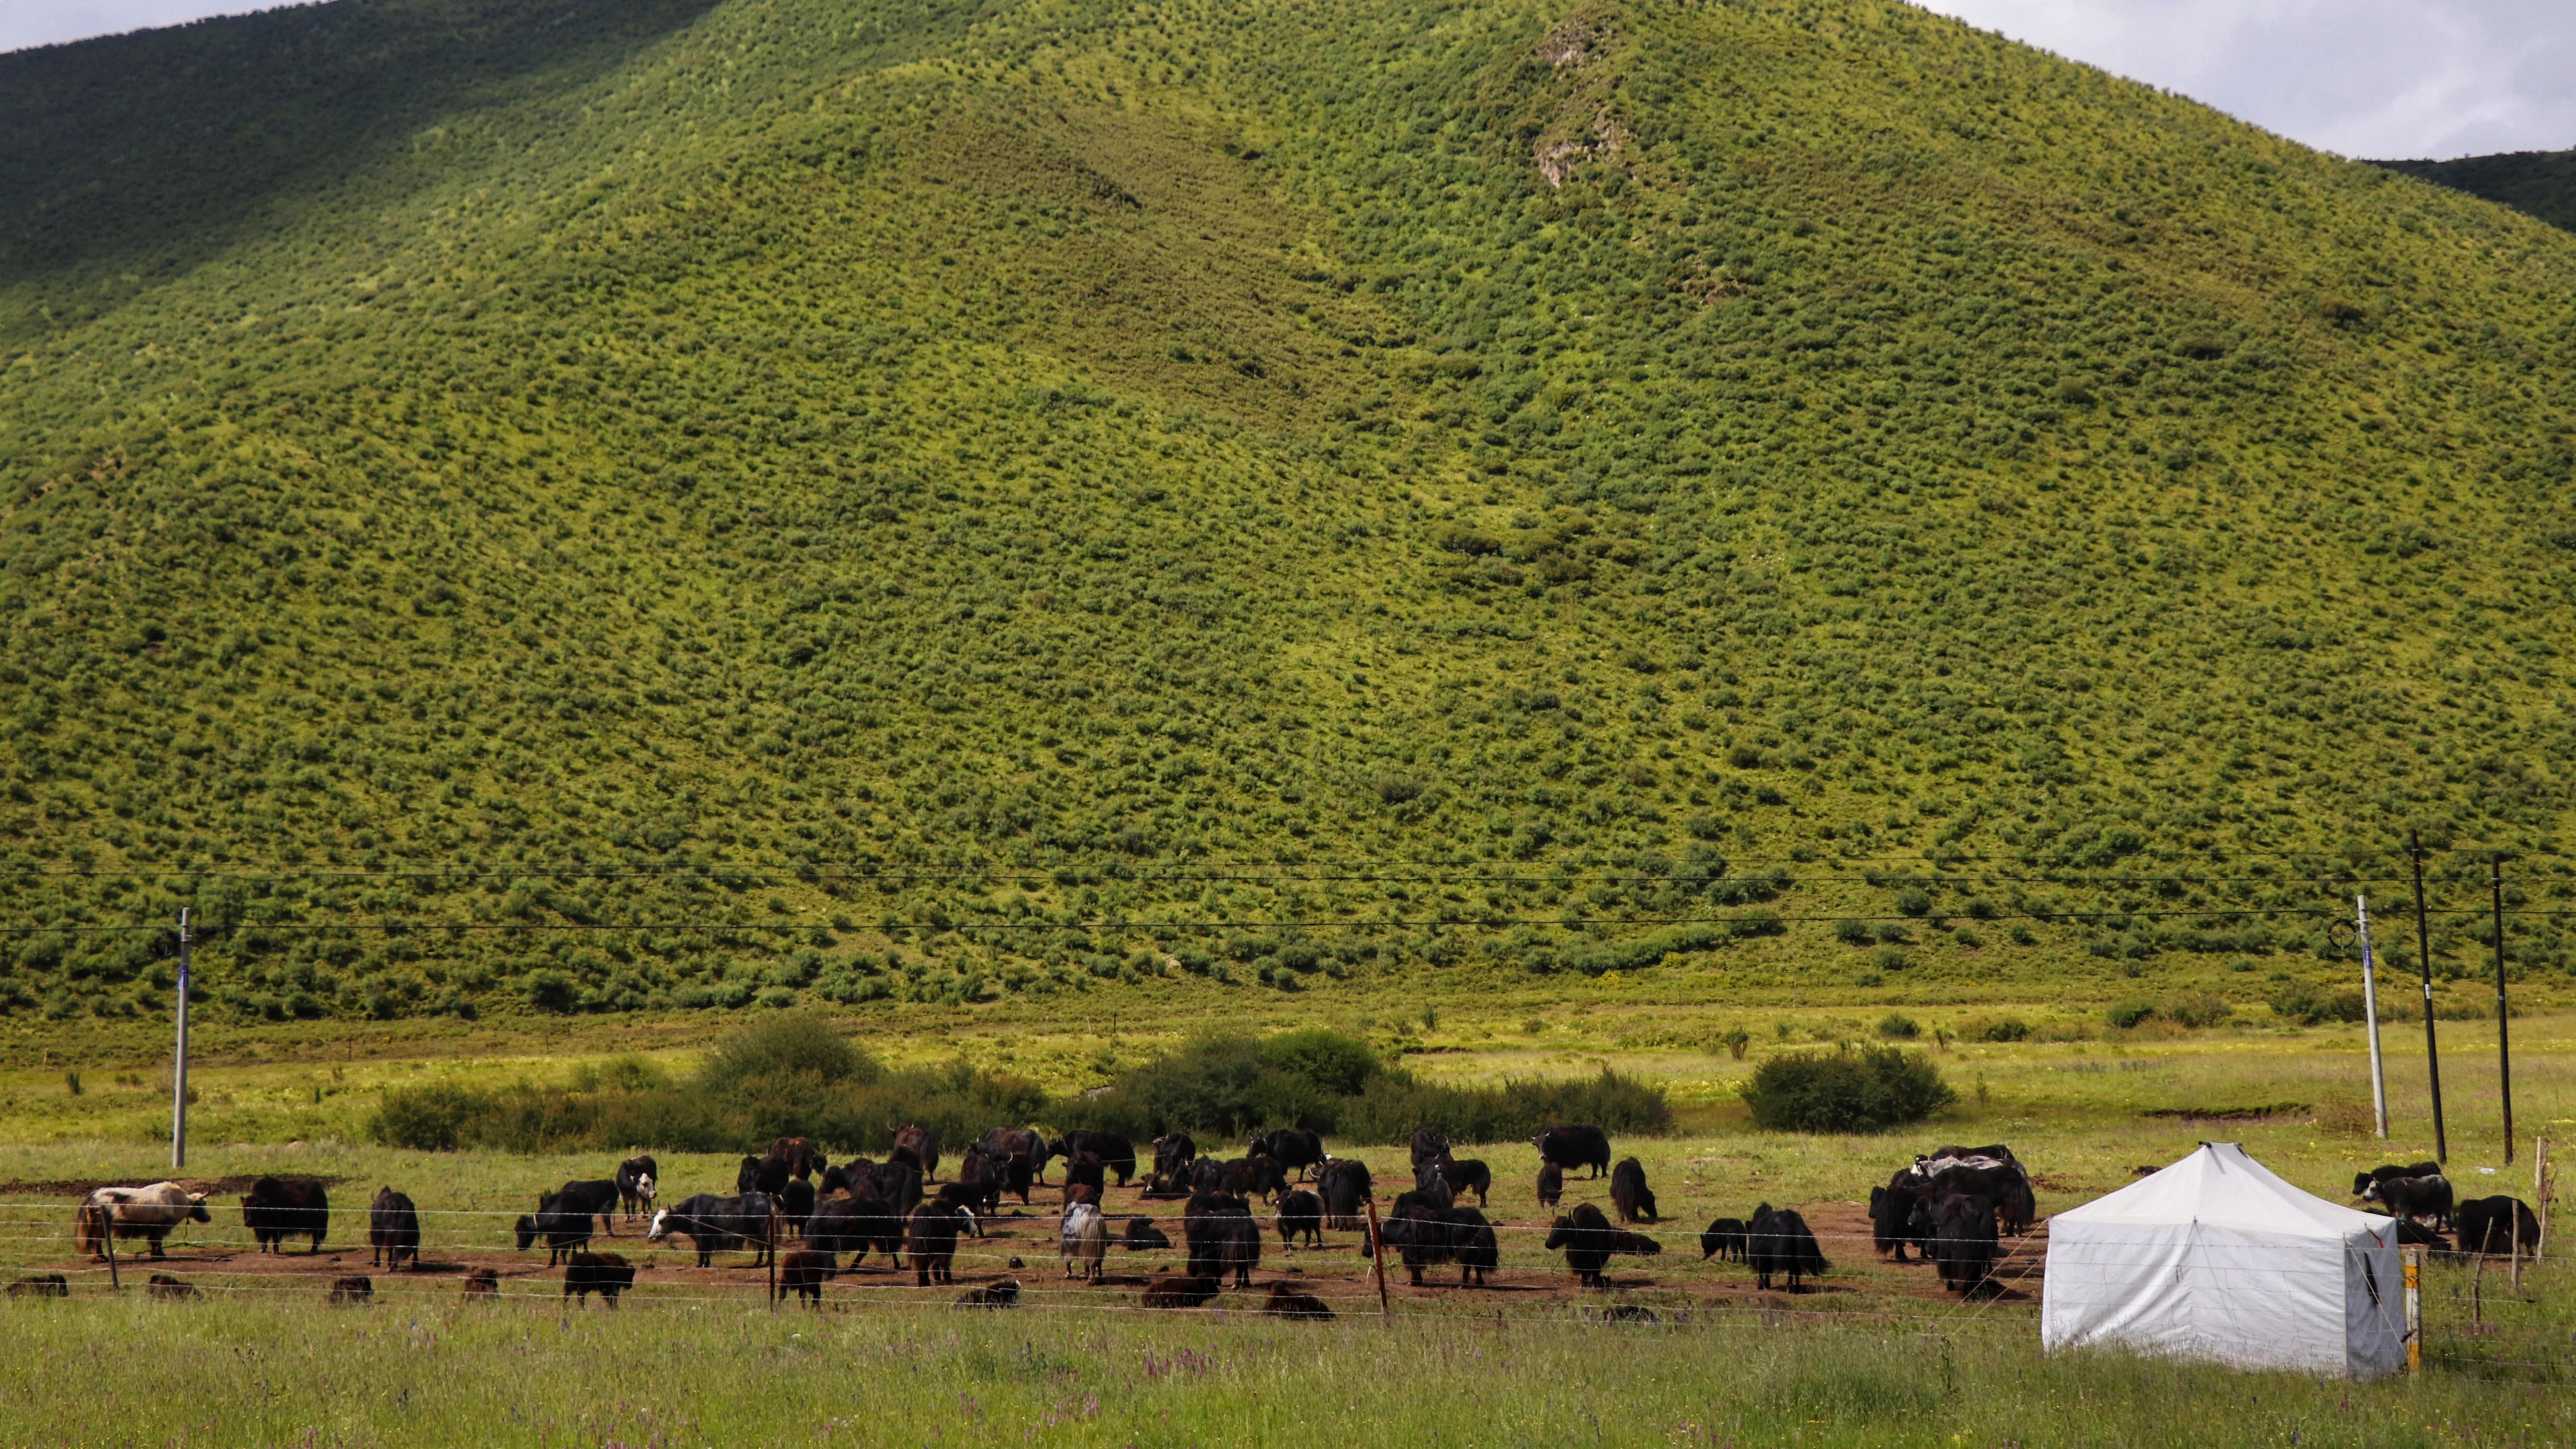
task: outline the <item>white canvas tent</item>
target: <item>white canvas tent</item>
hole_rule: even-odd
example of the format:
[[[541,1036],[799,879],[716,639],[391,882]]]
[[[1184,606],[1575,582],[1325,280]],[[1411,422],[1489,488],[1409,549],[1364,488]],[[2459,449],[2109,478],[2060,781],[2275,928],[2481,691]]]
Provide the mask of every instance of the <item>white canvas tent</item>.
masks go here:
[[[2283,1369],[2371,1378],[2405,1366],[2403,1272],[2393,1219],[2360,1212],[2306,1193],[2277,1177],[2232,1143],[2204,1143],[2191,1157],[2100,1199],[2049,1218],[2041,1334],[2045,1349],[2111,1344],[2252,1368]]]

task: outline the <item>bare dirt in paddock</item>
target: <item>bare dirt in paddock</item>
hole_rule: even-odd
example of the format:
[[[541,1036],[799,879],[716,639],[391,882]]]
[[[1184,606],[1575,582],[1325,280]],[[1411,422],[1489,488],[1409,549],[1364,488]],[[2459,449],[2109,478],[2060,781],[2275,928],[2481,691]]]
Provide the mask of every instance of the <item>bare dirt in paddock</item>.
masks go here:
[[[1659,1314],[1737,1309],[1796,1318],[1811,1315],[1922,1318],[2035,1303],[2046,1240],[2044,1223],[2025,1238],[2005,1240],[1992,1296],[1972,1305],[1945,1291],[1929,1264],[1895,1265],[1873,1252],[1866,1210],[1845,1200],[1800,1206],[1833,1268],[1795,1293],[1757,1290],[1745,1265],[1699,1259],[1697,1226],[1669,1220],[1648,1226],[1667,1246],[1661,1256],[1613,1258],[1607,1292],[1579,1287],[1559,1255],[1541,1252],[1549,1219],[1497,1220],[1505,1262],[1482,1287],[1462,1287],[1454,1264],[1428,1268],[1418,1289],[1392,1254],[1387,1263],[1387,1297],[1398,1306],[1457,1312],[1568,1313],[1634,1303]],[[961,1241],[952,1285],[922,1288],[909,1267],[898,1269],[876,1254],[843,1270],[825,1289],[826,1308],[856,1309],[873,1303],[950,1302],[969,1288],[1008,1279],[1019,1281],[1031,1306],[1134,1308],[1152,1276],[1182,1272],[1180,1203],[1143,1201],[1133,1190],[1112,1190],[1108,1207],[1114,1234],[1131,1216],[1151,1216],[1174,1242],[1174,1249],[1132,1253],[1112,1243],[1103,1281],[1093,1286],[1066,1278],[1055,1246],[1055,1209],[1044,1200],[988,1220],[989,1237]],[[563,1270],[547,1266],[544,1251],[511,1251],[503,1224],[478,1221],[472,1233],[485,1244],[459,1244],[432,1219],[420,1270],[394,1274],[370,1267],[363,1206],[333,1214],[334,1239],[320,1252],[261,1253],[247,1245],[177,1246],[160,1262],[136,1254],[140,1241],[119,1252],[122,1270],[171,1273],[213,1291],[308,1292],[320,1303],[334,1277],[367,1273],[380,1293],[456,1292],[466,1272],[490,1268],[507,1295],[559,1295]],[[617,1235],[594,1238],[589,1251],[619,1254],[636,1267],[639,1307],[655,1299],[759,1299],[771,1277],[744,1252],[718,1253],[714,1266],[698,1268],[694,1250],[681,1242],[645,1243],[642,1220],[620,1221]],[[1285,1249],[1271,1230],[1251,1295],[1231,1289],[1210,1306],[1240,1310],[1253,1306],[1275,1280],[1322,1297],[1343,1314],[1374,1313],[1378,1294],[1355,1233],[1326,1234],[1327,1247]],[[65,1259],[31,1266],[104,1277],[102,1265]],[[239,1226],[220,1215],[217,1227],[232,1236]]]

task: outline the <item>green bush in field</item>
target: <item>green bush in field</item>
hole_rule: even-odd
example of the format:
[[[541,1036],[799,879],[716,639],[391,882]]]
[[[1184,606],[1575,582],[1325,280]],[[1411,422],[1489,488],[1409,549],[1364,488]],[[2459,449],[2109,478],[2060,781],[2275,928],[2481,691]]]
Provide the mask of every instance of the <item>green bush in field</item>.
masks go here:
[[[2132,1029],[2159,1015],[2156,1004],[2145,999],[2131,998],[2114,1003],[2105,1010],[2105,1018],[2112,1027],[2123,1030]]]
[[[1840,1133],[1873,1131],[1922,1119],[1957,1099],[1926,1055],[1890,1047],[1863,1047],[1825,1052],[1786,1053],[1766,1059],[1740,1090],[1757,1125],[1769,1130]]]
[[[305,6],[0,58],[0,1015],[124,1018],[165,1002],[177,910],[197,913],[196,979],[215,1021],[949,1006],[1081,992],[1296,993],[1383,971],[1668,972],[1724,960],[1815,981],[1909,969],[1899,949],[1945,902],[2028,954],[1922,953],[1914,975],[2151,966],[2304,950],[2298,915],[2345,908],[2321,880],[2374,872],[2408,832],[2535,854],[2567,834],[2576,737],[2559,723],[2576,615],[2575,399],[2552,381],[2576,320],[2576,240],[2475,198],[2345,161],[1891,0],[1643,3],[1577,19],[1402,0],[1156,10],[1001,1],[976,12],[637,0],[575,26],[528,0]],[[2513,925],[2524,970],[2576,957],[2552,915]],[[2435,889],[2475,889],[2472,861],[2441,856]],[[2437,961],[2475,944],[2443,917]],[[1827,936],[1882,956],[1825,962]]]
[[[1891,1013],[1878,1023],[1876,1030],[1881,1037],[1893,1040],[1913,1040],[1921,1035],[1920,1025],[1915,1020],[1900,1013]]]
[[[2367,1014],[2362,993],[2357,989],[2327,989],[2303,981],[2282,985],[2269,1001],[2273,1011],[2282,1018],[2303,1025],[2362,1022]]]

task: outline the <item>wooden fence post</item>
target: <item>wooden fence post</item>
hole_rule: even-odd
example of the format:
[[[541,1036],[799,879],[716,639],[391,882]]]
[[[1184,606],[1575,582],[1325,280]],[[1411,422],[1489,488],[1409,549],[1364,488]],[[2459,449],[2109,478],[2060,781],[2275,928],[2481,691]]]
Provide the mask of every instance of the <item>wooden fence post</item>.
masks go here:
[[[2403,1267],[2405,1336],[2408,1372],[2420,1372],[2422,1361],[2421,1269],[2424,1258],[2424,1248],[2420,1245],[2409,1245],[2401,1248]]]
[[[1381,1303],[1381,1319],[1392,1319],[1383,1259],[1383,1242],[1373,1195],[1366,1199],[1369,1222],[1369,1234],[1372,1262],[1377,1290]]]
[[[773,1201],[768,1220],[768,1300],[771,1308],[774,1312],[778,1304],[778,1247],[781,1237],[781,1217]]]
[[[115,1218],[112,1210],[104,1210],[102,1214],[102,1238],[111,1279],[111,1291],[121,1293],[121,1282],[119,1276],[113,1232]]]

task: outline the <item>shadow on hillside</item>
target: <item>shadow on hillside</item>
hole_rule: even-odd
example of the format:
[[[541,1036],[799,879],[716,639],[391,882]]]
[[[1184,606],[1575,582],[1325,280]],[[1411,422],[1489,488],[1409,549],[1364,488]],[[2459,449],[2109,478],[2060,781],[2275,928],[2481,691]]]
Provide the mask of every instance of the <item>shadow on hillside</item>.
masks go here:
[[[555,0],[338,0],[0,56],[0,290],[34,284],[49,290],[128,272],[164,276],[214,252],[284,195],[325,192],[458,109],[578,87],[695,20],[718,0],[629,0],[600,4]]]

